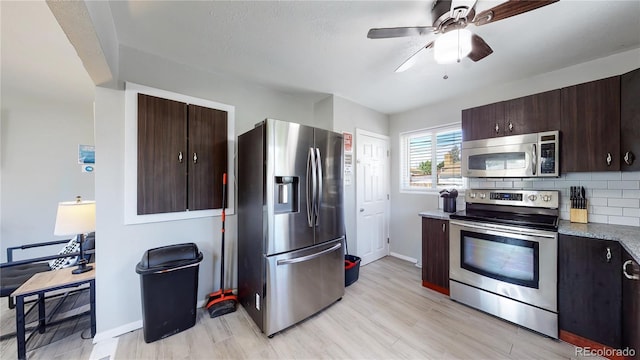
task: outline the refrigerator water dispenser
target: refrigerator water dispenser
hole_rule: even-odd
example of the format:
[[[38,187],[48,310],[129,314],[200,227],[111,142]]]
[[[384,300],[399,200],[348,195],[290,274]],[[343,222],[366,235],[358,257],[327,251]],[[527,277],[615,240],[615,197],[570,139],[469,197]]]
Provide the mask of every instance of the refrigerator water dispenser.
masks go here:
[[[276,214],[289,213],[298,212],[299,179],[300,178],[296,176],[275,176],[275,187],[274,192],[275,200],[274,202],[275,206],[274,210]]]

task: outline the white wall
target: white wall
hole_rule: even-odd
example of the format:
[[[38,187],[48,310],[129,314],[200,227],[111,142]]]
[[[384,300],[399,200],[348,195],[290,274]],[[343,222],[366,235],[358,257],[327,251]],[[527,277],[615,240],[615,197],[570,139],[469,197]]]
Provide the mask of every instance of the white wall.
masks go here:
[[[452,123],[461,121],[461,111],[464,109],[541,92],[621,74],[640,67],[640,48],[587,62],[549,73],[511,83],[487,87],[480,92],[467,93],[443,103],[431,104],[414,110],[392,115],[390,119],[390,132],[392,149],[398,149],[399,134],[403,132]],[[421,220],[417,213],[438,208],[438,194],[428,195],[399,193],[399,156],[396,152],[392,157],[391,174],[392,172],[391,191],[392,212],[391,219],[391,237],[392,251],[421,261]]]
[[[6,247],[67,238],[53,235],[57,206],[59,201],[72,201],[78,194],[89,200],[94,198],[94,174],[82,173],[78,160],[78,144],[94,145],[93,116],[93,98],[94,86],[83,67],[76,53],[44,2],[0,2],[1,18],[0,99],[0,226],[1,262],[6,261]],[[63,246],[16,251],[14,259],[21,259],[54,254]]]
[[[388,115],[380,113],[346,99],[334,95],[330,97],[333,108],[333,130],[340,133],[345,132],[350,132],[353,136],[353,162],[354,175],[350,185],[345,185],[344,189],[345,205],[345,221],[348,247],[350,254],[358,254],[356,220],[357,213],[356,194],[356,182],[355,165],[357,144],[355,135],[356,129],[360,129],[383,135],[389,135],[389,119]]]
[[[3,87],[0,152],[1,184],[2,193],[1,214],[2,262],[6,261],[5,248],[24,244],[70,238],[53,235],[58,201],[72,201],[77,194],[86,199],[94,199],[94,173],[82,173],[78,160],[78,144],[94,145],[93,122],[93,111],[91,102],[77,103],[65,103],[58,100]],[[60,246],[15,252],[14,260],[54,254],[62,247]]]
[[[97,340],[139,327],[142,318],[139,276],[135,271],[135,266],[147,249],[175,243],[195,242],[204,255],[204,260],[200,265],[198,301],[204,301],[207,294],[219,288],[220,217],[206,218],[134,225],[123,225],[124,169],[123,157],[137,155],[124,153],[124,91],[96,87],[96,145],[100,150],[96,156],[101,169],[96,174],[97,228],[96,248],[98,269],[97,276]],[[126,47],[120,47],[119,80],[131,82],[235,106],[236,114],[236,136],[250,129],[265,118],[273,118],[310,125],[314,124],[313,107],[314,99],[292,95],[232,79],[225,76],[200,71]],[[236,286],[236,216],[227,216],[226,233],[228,286]]]

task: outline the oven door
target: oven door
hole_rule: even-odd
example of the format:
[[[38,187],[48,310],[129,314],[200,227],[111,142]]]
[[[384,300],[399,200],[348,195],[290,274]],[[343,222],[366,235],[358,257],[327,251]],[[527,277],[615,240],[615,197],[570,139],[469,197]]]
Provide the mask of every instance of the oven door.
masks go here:
[[[469,221],[450,220],[450,279],[468,285],[557,313],[557,232],[518,228],[508,226]]]
[[[483,146],[477,141],[469,142],[475,144],[464,144],[461,152],[462,156],[462,176],[469,177],[532,177],[537,176],[537,161],[538,157],[537,150],[537,145],[533,143],[509,144],[500,145],[492,144],[487,140],[483,140],[488,142],[487,146]]]

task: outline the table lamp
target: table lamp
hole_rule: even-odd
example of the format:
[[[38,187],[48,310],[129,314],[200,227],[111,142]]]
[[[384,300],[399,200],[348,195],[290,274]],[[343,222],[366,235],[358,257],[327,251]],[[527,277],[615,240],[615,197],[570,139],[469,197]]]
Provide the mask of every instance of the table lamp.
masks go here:
[[[79,274],[90,270],[94,267],[87,265],[87,261],[84,256],[84,234],[95,231],[95,214],[96,210],[95,201],[83,201],[80,196],[77,196],[75,201],[65,202],[60,202],[58,205],[54,235],[64,236],[67,235],[78,235],[80,240],[80,255],[78,261],[78,267],[71,272],[74,274]]]

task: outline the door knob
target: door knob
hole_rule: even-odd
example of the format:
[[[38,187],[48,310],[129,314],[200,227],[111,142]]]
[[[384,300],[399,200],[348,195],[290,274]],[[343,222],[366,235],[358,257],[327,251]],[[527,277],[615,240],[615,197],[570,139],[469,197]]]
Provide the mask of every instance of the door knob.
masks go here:
[[[364,212],[364,208],[360,208],[359,210],[360,212]]]

